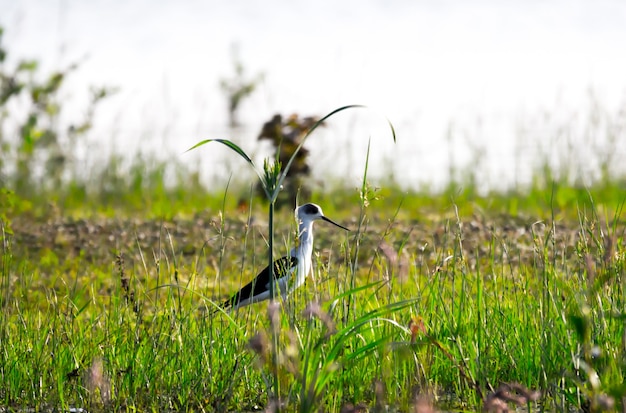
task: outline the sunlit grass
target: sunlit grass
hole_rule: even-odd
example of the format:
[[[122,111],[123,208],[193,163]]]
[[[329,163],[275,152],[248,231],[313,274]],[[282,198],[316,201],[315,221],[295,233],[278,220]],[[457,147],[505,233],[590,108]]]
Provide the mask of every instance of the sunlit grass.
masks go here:
[[[391,405],[405,410],[424,394],[443,408],[451,403],[474,410],[503,383],[517,383],[542,393],[542,407],[554,410],[620,401],[624,391],[624,211],[620,192],[600,202],[593,198],[596,188],[589,188],[570,209],[544,209],[558,191],[578,191],[567,187],[543,192],[539,200],[519,200],[517,212],[507,211],[505,196],[492,201],[435,195],[430,197],[370,188],[369,206],[361,213],[359,190],[317,194],[312,197],[342,222],[363,223],[357,238],[336,238],[332,231],[317,230],[315,275],[279,315],[277,326],[268,324],[266,304],[255,305],[227,317],[208,317],[213,300],[222,300],[265,265],[266,247],[263,205],[254,200],[250,210],[239,211],[224,193],[213,195],[215,208],[188,220],[163,220],[144,227],[128,220],[109,236],[94,232],[88,240],[89,228],[70,221],[49,240],[44,225],[14,218],[15,237],[3,237],[1,364],[2,385],[0,396],[5,406],[145,408],[250,410],[267,405],[267,374],[259,351],[276,351],[283,355],[280,360],[281,400],[288,410],[337,409],[347,405]],[[277,249],[288,248],[293,211],[277,211]],[[276,327],[279,333],[281,348],[250,347],[250,340]],[[109,219],[98,223],[105,228],[118,225]],[[73,224],[82,235],[75,238],[69,233]],[[424,323],[420,329],[411,329],[412,319]],[[23,237],[28,230],[38,241]],[[258,221],[248,226],[249,216]]]
[[[146,163],[140,158],[127,174],[112,167],[93,174],[94,182],[71,181],[51,192],[40,188],[30,193],[1,192],[2,258],[0,285],[0,407],[58,409],[74,407],[143,410],[246,411],[278,406],[287,411],[338,411],[342,409],[411,410],[415,405],[471,410],[496,408],[508,403],[546,411],[580,409],[598,411],[622,408],[626,387],[624,383],[625,233],[624,180],[607,176],[590,187],[578,187],[564,180],[546,183],[538,178],[532,186],[503,193],[480,194],[472,184],[454,183],[441,193],[402,189],[397,182],[369,182],[366,167],[358,189],[330,183],[323,192],[313,192],[307,202],[319,203],[327,214],[354,229],[348,237],[320,228],[316,232],[314,274],[303,288],[278,308],[260,303],[232,313],[211,315],[216,303],[229,296],[268,263],[268,201],[257,197],[249,185],[228,181],[212,191],[204,187],[198,175],[175,163]],[[276,209],[274,253],[285,253],[293,244],[293,209]],[[166,175],[178,177],[166,184]]]

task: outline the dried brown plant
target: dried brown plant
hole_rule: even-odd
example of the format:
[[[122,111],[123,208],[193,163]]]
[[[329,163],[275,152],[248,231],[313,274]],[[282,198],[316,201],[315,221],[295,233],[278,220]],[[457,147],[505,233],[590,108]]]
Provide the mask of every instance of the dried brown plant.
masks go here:
[[[85,384],[85,388],[89,391],[92,402],[98,402],[98,396],[101,403],[107,405],[111,400],[111,395],[112,389],[110,380],[104,369],[104,363],[102,358],[98,357],[92,361],[91,367],[87,371],[84,380]]]
[[[344,413],[365,413],[369,411],[368,407],[367,405],[363,403],[359,403],[355,405],[353,403],[347,402],[349,403],[344,404],[339,412]]]
[[[406,280],[408,277],[408,269],[409,265],[407,257],[403,255],[398,254],[391,245],[383,240],[378,244],[378,249],[382,252],[384,256],[387,260],[392,274],[395,274],[399,280]]]
[[[261,365],[264,365],[267,361],[270,350],[269,342],[266,335],[262,332],[258,332],[248,340],[248,346],[254,353],[258,355]]]
[[[483,406],[483,411],[497,413],[506,413],[510,411],[508,404],[512,402],[519,406],[521,406],[531,402],[537,401],[542,394],[538,391],[533,391],[518,383],[505,383],[500,385],[496,391],[488,395]]]
[[[324,325],[326,327],[326,331],[325,338],[329,338],[331,336],[336,333],[337,330],[334,322],[328,313],[322,310],[318,302],[310,302],[303,311],[302,316],[308,320],[315,318],[319,319]]]
[[[418,394],[414,399],[412,410],[413,413],[436,413],[437,411],[434,406],[432,397],[422,394]]]

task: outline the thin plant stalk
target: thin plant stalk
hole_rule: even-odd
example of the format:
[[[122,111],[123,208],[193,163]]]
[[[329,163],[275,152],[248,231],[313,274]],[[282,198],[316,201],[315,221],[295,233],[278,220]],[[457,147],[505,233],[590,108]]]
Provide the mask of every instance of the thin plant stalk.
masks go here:
[[[275,301],[276,291],[275,292],[276,286],[273,262],[274,227],[274,206],[275,198],[269,205],[269,221],[268,228],[269,234],[268,263],[269,261],[270,281],[269,287],[270,295],[270,305]],[[273,387],[274,399],[276,402],[276,409],[280,410],[280,401],[279,403],[280,392],[279,388],[280,384],[277,372],[278,368],[278,352],[276,349],[272,354],[273,382]],[[278,331],[272,327],[272,334],[273,348],[278,349],[279,342]]]
[[[357,234],[355,238],[355,244],[351,269],[349,290],[352,290],[356,287],[355,282],[355,278],[358,267],[358,256],[360,247],[361,235],[362,235],[361,231],[365,218],[365,211],[369,204],[368,193],[369,192],[367,180],[371,139],[368,143],[364,170],[362,184],[360,192],[360,211],[358,223]],[[350,309],[353,302],[349,301],[345,316],[345,321],[349,320]]]

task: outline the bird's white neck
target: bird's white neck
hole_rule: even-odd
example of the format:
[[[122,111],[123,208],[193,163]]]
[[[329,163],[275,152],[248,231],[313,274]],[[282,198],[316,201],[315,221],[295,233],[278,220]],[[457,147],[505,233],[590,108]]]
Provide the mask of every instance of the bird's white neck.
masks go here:
[[[295,284],[293,288],[297,288],[304,284],[306,277],[310,274],[312,267],[313,235],[312,229],[313,225],[313,221],[306,222],[298,222],[298,236],[296,242],[296,247],[291,250],[291,255],[298,258],[298,265]]]

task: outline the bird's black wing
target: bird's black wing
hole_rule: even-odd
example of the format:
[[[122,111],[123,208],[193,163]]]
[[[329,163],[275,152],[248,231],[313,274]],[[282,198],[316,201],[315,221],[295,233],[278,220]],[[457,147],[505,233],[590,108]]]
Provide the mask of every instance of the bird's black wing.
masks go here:
[[[236,305],[241,301],[258,295],[268,290],[270,282],[270,277],[269,266],[260,272],[258,276],[250,282],[244,286],[230,298],[222,303],[221,308],[226,309]],[[274,277],[277,279],[289,274],[290,270],[298,264],[298,258],[291,256],[284,256],[274,261]]]

